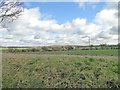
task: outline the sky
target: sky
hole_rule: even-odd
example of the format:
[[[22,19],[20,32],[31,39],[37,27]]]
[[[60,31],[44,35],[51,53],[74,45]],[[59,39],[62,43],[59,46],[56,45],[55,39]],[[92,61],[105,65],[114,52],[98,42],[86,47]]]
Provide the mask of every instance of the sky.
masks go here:
[[[9,23],[7,23],[7,28],[3,28],[0,24],[0,44],[3,46],[38,46],[57,45],[89,45],[89,38],[90,36],[91,44],[93,45],[97,45],[106,43],[107,44],[117,44],[118,42],[118,8],[117,3],[109,2],[81,2],[30,2],[25,2],[23,6],[22,7],[24,8],[24,12],[22,14],[18,19],[13,22]]]

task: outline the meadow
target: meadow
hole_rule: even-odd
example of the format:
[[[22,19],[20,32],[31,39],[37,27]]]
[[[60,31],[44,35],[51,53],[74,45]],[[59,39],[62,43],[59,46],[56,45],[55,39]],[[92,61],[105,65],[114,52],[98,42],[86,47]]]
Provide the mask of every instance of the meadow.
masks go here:
[[[104,49],[94,50],[96,49],[90,50],[78,50],[58,51],[50,51],[24,52],[8,52],[8,49],[4,50],[3,49],[2,58],[2,84],[3,88],[120,88],[120,82],[118,78],[119,73],[118,64],[118,50],[120,49]],[[20,50],[22,49],[17,48]]]
[[[118,60],[116,59],[103,59],[102,57],[100,58],[85,57],[69,56],[54,56],[33,54],[19,54],[3,53],[3,67],[2,71],[3,77],[3,88],[116,88],[120,87],[120,83],[118,79]]]
[[[77,50],[63,51],[58,51],[52,52],[54,51],[44,52],[26,52],[23,54],[58,54],[71,55],[96,55],[97,56],[102,55],[113,56],[117,56],[118,54],[118,50],[113,50],[107,49],[109,50]]]
[[[36,48],[32,47],[24,48],[2,48],[2,52],[10,52],[17,53],[32,54],[57,54],[72,55],[94,55],[98,56],[101,55],[114,56],[118,56],[118,52],[120,49],[118,49],[118,46],[106,46],[100,47],[102,46],[98,46],[88,47],[90,46],[85,47],[73,46],[49,46],[47,47],[40,47]],[[75,47],[75,49],[73,48]]]

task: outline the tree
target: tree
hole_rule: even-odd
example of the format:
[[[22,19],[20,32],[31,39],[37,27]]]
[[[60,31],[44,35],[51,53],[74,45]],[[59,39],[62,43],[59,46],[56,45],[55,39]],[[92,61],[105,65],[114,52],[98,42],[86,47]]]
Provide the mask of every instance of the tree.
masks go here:
[[[21,14],[22,11],[23,13],[23,8],[20,6],[24,3],[23,2],[19,2],[19,0],[0,0],[0,23],[1,25],[5,25],[5,23],[8,23],[13,21],[17,19]]]

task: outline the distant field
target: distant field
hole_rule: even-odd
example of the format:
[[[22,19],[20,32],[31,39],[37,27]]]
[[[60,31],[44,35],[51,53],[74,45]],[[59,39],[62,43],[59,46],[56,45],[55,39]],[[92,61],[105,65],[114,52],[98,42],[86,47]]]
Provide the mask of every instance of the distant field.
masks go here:
[[[64,51],[57,51],[43,52],[27,52],[23,54],[63,54],[76,55],[108,55],[112,56],[110,55],[117,56],[118,54],[118,50],[114,49],[116,50],[107,49],[109,50],[78,50]]]
[[[1,51],[2,49],[2,52],[7,52],[8,50],[8,48],[0,48]],[[18,50],[25,49],[30,49],[28,48],[11,48],[14,49],[20,49]]]
[[[101,50],[76,50],[62,51],[50,51],[40,52],[42,51],[36,52],[22,52],[20,53],[29,54],[63,54],[76,55],[103,55],[116,56],[118,55],[118,50],[120,49],[103,49],[105,50],[99,49]],[[9,50],[7,48],[3,48],[2,50],[3,52],[7,52]],[[17,48],[20,49],[29,49],[27,48]],[[30,47],[30,49],[31,49],[31,48]]]
[[[37,54],[21,54],[7,53],[3,53],[2,59],[3,63],[3,67],[2,72],[3,76],[3,88],[120,88],[120,82],[118,79],[118,61],[119,60],[110,58],[108,59],[99,58],[85,57],[61,56],[53,55],[55,56],[44,55],[44,56]]]

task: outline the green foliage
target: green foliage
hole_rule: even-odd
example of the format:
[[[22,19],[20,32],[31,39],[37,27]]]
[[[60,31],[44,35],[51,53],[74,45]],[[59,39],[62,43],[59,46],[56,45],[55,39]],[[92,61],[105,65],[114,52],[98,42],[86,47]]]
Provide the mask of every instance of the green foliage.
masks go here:
[[[37,61],[41,61],[41,58],[37,58],[37,59],[30,60],[28,64],[30,65],[36,63]]]
[[[117,73],[118,73],[118,66],[114,66],[110,68],[111,71]]]
[[[82,67],[80,68],[86,70],[91,70],[92,68],[92,66],[87,66],[89,65]]]
[[[96,70],[94,74],[97,79],[101,74],[102,76],[103,72],[102,70]]]
[[[65,78],[65,73],[61,73],[61,78]]]
[[[101,55],[117,56],[118,54],[118,50],[120,49],[114,49],[119,47],[116,46],[112,46],[115,48],[113,49],[111,49],[108,45],[107,49],[103,48],[105,49],[101,49],[101,47],[94,47],[93,45],[92,50],[88,48],[91,48],[89,47],[72,46],[49,46],[47,47],[32,48],[2,48],[2,51],[5,52],[20,53],[35,54],[62,54],[77,55],[98,55],[96,56]]]
[[[99,58],[100,63],[101,62],[105,62],[105,59],[101,58]]]
[[[29,62],[30,65],[36,63],[37,60],[34,59]]]
[[[96,61],[94,60],[96,59],[92,58],[87,59],[91,62]]]
[[[74,63],[77,65],[80,66],[83,64],[79,61]]]
[[[90,65],[92,63],[88,60],[86,60],[83,62],[87,65]]]
[[[111,80],[106,81],[107,87],[112,88],[120,88],[120,82],[117,81],[116,83],[116,80],[113,79]]]

